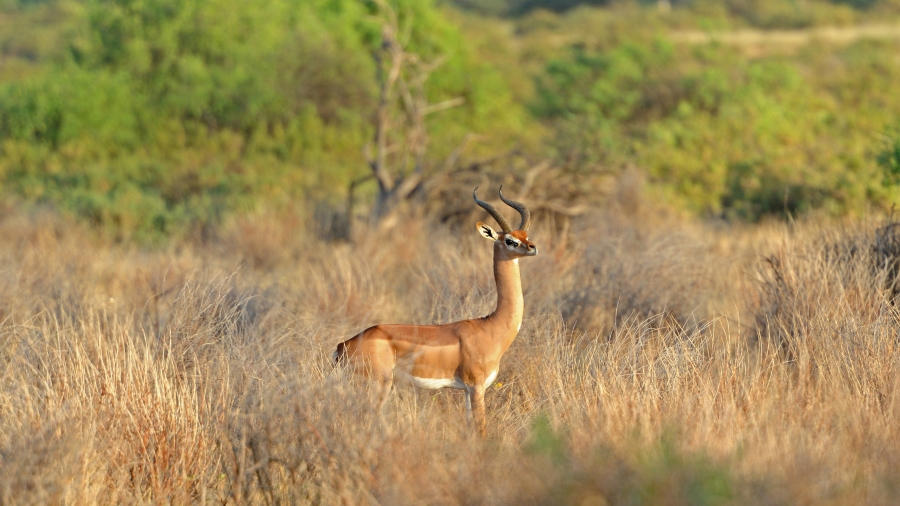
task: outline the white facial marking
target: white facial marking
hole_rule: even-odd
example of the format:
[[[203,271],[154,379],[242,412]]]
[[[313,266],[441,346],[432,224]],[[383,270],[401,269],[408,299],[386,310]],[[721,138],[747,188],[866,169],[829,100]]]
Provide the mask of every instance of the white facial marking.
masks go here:
[[[498,374],[498,370],[494,370],[494,371],[490,373],[485,382],[485,388],[488,388],[495,380]]]

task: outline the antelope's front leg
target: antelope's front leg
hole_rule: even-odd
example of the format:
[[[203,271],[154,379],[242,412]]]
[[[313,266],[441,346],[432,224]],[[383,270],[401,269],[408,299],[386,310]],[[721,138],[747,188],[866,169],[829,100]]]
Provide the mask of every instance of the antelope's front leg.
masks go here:
[[[485,405],[484,401],[485,389],[484,382],[477,385],[467,387],[467,418],[471,424],[473,417],[477,429],[481,438],[486,438],[486,428]]]
[[[464,391],[465,393],[466,422],[471,426],[473,421],[472,416],[472,403],[473,387],[466,386]]]

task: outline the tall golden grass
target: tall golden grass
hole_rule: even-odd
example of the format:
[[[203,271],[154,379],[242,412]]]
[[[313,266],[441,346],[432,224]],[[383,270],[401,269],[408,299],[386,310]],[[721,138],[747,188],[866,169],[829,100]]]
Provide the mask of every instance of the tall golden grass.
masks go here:
[[[527,318],[487,396],[490,437],[480,441],[465,424],[461,392],[419,391],[399,384],[381,412],[363,382],[331,366],[333,345],[367,326],[383,322],[444,322],[487,314],[494,303],[489,245],[472,228],[457,229],[414,218],[388,232],[361,232],[353,243],[327,243],[295,215],[243,218],[205,239],[177,241],[158,251],[109,243],[80,226],[55,217],[6,212],[0,231],[0,504],[216,503],[221,504],[892,504],[900,498],[900,316],[892,298],[898,251],[891,249],[892,231],[864,222],[841,226],[813,222],[733,228],[600,212],[572,225],[564,235],[539,222],[532,236],[542,249],[538,258],[522,260]]]

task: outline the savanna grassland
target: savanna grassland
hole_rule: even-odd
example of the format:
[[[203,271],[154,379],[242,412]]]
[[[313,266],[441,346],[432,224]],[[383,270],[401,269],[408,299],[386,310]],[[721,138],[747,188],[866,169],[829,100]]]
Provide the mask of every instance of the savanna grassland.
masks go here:
[[[0,0],[0,504],[47,504],[897,504],[900,493],[900,228],[893,211],[900,198],[900,4],[895,0],[674,0],[668,1],[488,0]],[[487,395],[488,437],[480,440],[466,423],[461,391],[421,391],[399,383],[381,410],[369,385],[330,362],[335,345],[374,323],[442,323],[489,314],[495,303],[490,247],[474,229],[489,217],[471,201],[472,188],[492,203],[501,182],[505,193],[532,208],[538,256],[521,260],[526,319]]]
[[[420,391],[399,384],[380,415],[365,386],[331,366],[333,345],[374,322],[444,322],[487,314],[494,304],[489,245],[469,226],[458,229],[411,217],[394,231],[361,233],[357,241],[337,245],[321,240],[293,215],[241,218],[211,239],[175,242],[157,252],[107,242],[85,226],[45,216],[8,215],[0,222],[2,374],[0,397],[0,495],[4,504],[177,503],[458,504],[892,504],[896,501],[900,461],[900,370],[895,299],[900,238],[895,228],[866,222],[837,227],[812,221],[727,228],[673,221],[652,211],[614,209],[573,221],[568,235],[539,219],[532,235],[542,253],[522,263],[526,320],[487,396],[489,436],[481,441],[465,423],[462,392]]]

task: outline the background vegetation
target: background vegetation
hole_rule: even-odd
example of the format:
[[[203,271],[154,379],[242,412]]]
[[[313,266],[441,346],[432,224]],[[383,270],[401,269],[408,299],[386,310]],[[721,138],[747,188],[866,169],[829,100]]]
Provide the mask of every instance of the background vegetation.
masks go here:
[[[0,8],[0,193],[19,202],[45,204],[91,221],[114,237],[156,241],[172,234],[205,229],[235,214],[314,202],[341,211],[351,182],[367,175],[380,90],[377,57],[384,23],[394,12],[406,52],[418,61],[438,63],[423,87],[431,104],[459,98],[461,105],[428,116],[425,164],[430,175],[491,161],[509,169],[509,153],[527,154],[528,163],[511,164],[514,172],[543,161],[568,173],[616,177],[630,167],[645,175],[650,188],[673,207],[696,215],[756,220],[766,215],[820,211],[833,215],[857,214],[894,205],[900,102],[894,88],[898,78],[898,28],[883,24],[900,18],[900,4],[889,0],[867,2],[707,1],[675,2],[668,11],[656,3],[470,0],[451,2],[328,0],[275,2],[6,0]],[[360,184],[361,210],[373,204],[374,184]],[[757,29],[798,29],[793,38],[763,33]]]
[[[897,302],[900,230],[890,214],[900,195],[900,3],[896,0],[675,0],[667,1],[477,0],[0,0],[0,504],[196,503],[441,504],[893,504],[900,487],[900,363]],[[494,304],[489,248],[470,228],[484,215],[469,197],[474,186],[490,201],[499,184],[534,211],[539,256],[522,262],[527,318],[488,395],[489,438],[478,440],[465,425],[460,391],[418,391],[399,385],[381,414],[363,385],[329,363],[334,344],[375,323],[438,323],[485,315]]]
[[[372,134],[371,119],[377,99],[376,70],[372,54],[381,42],[376,6],[353,0],[305,2],[105,2],[46,2],[7,5],[6,61],[19,72],[7,72],[0,94],[0,173],[6,191],[30,201],[49,202],[121,234],[137,234],[143,238],[175,232],[183,225],[216,223],[226,211],[283,206],[294,199],[322,194],[324,200],[346,190],[347,182],[368,170],[361,150]],[[424,59],[448,58],[429,79],[428,93],[436,97],[464,96],[466,107],[444,114],[432,127],[436,157],[471,130],[497,131],[496,143],[518,136],[525,109],[514,105],[497,72],[478,61],[463,42],[463,35],[428,2],[408,2],[395,5],[410,49]]]

